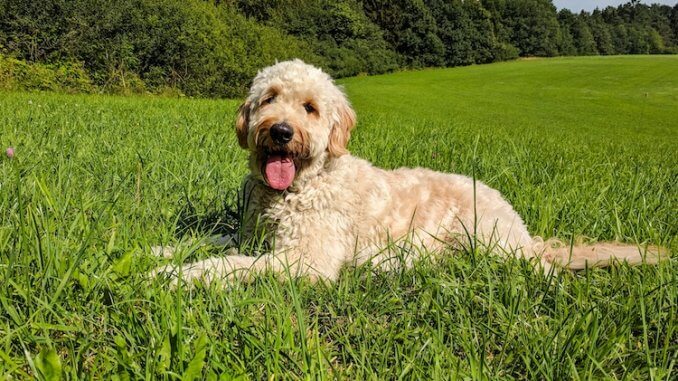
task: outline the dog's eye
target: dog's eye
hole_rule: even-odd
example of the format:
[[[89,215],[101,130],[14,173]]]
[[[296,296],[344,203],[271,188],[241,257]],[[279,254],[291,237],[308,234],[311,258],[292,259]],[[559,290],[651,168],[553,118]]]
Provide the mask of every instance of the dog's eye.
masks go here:
[[[277,96],[273,95],[267,98],[262,102],[265,104],[269,104],[273,103],[276,97]]]
[[[316,110],[310,103],[306,103],[303,105],[307,113],[310,113],[308,114],[315,112]]]

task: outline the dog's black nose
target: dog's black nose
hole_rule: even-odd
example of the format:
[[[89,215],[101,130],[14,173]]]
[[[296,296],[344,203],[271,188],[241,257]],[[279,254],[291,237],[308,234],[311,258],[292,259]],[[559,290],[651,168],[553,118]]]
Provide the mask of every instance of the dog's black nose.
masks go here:
[[[270,135],[274,143],[281,145],[285,144],[291,141],[294,134],[294,131],[291,126],[284,122],[280,123],[277,123],[271,126],[270,131]]]

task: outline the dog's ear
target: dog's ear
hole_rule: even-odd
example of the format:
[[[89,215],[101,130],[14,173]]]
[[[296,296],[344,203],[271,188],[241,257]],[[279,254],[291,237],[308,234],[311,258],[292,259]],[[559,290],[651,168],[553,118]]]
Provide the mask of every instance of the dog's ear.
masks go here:
[[[248,129],[249,121],[250,107],[251,103],[249,101],[245,101],[239,108],[236,120],[236,132],[238,139],[239,145],[243,148],[248,148]]]
[[[356,119],[356,115],[347,100],[338,108],[336,119],[333,125],[330,133],[327,151],[331,157],[338,157],[348,153],[347,147],[351,131],[355,127]]]

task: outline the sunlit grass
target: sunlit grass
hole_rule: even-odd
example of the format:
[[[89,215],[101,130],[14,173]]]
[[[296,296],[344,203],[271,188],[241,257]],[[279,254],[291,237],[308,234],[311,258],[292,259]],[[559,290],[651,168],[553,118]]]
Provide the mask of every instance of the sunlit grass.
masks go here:
[[[223,290],[213,286],[172,292],[161,282],[148,282],[144,274],[162,261],[147,254],[150,247],[235,228],[236,192],[247,167],[232,130],[237,101],[4,93],[0,95],[0,148],[15,147],[15,158],[0,158],[0,375],[20,379],[60,372],[66,378],[215,378],[229,376],[247,378],[451,379],[465,377],[476,379],[674,379],[678,353],[678,268],[673,259],[654,267],[623,267],[545,278],[520,261],[504,261],[482,252],[452,254],[436,264],[424,259],[412,269],[379,274],[368,268],[344,271],[337,284],[310,284],[305,280],[283,282],[267,277]],[[360,119],[349,149],[383,167],[422,166],[471,175],[501,190],[525,219],[533,234],[567,239],[576,236],[661,244],[676,252],[678,183],[678,56],[550,59],[342,79]],[[188,260],[218,254],[209,248],[194,248],[180,254]]]

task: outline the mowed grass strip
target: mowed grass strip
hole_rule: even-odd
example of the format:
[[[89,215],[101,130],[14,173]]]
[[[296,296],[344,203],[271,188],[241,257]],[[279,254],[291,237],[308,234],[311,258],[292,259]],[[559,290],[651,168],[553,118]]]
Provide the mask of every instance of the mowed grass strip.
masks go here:
[[[523,216],[534,235],[655,243],[669,248],[674,259],[653,267],[620,267],[545,278],[521,261],[500,259],[481,251],[454,253],[437,262],[424,259],[411,268],[384,274],[365,268],[345,271],[337,284],[310,284],[304,280],[282,282],[264,276],[252,284],[170,291],[162,281],[149,282],[144,274],[164,261],[149,256],[149,246],[176,242],[236,228],[236,192],[246,169],[246,155],[238,148],[232,127],[238,101],[0,93],[0,148],[15,146],[15,157],[0,159],[0,376],[22,379],[60,375],[64,378],[197,379],[330,378],[375,379],[675,379],[678,353],[678,267],[675,262],[678,195],[678,56],[568,58],[523,61],[342,80],[360,118],[349,149],[383,167],[419,166],[471,175],[501,190]],[[187,247],[176,261],[186,261],[219,253],[206,248]]]

